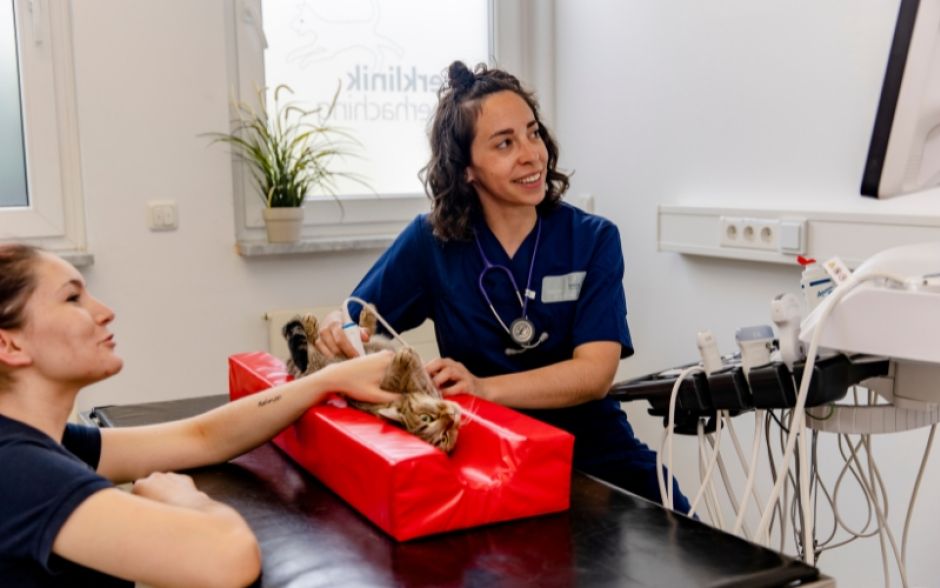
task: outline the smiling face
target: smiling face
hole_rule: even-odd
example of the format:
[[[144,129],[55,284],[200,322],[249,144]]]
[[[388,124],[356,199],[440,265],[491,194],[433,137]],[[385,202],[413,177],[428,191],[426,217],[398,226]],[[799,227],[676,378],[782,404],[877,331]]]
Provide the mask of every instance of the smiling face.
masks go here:
[[[501,91],[484,97],[476,123],[474,137],[471,147],[471,163],[467,168],[467,178],[475,189],[485,212],[488,216],[502,211],[524,208],[535,208],[546,196],[546,175],[548,154],[535,114],[523,98],[511,91]]]
[[[30,367],[49,380],[68,385],[84,386],[101,380],[119,372],[124,362],[114,353],[115,341],[107,327],[114,317],[114,312],[87,292],[83,278],[73,266],[56,256],[42,253],[35,266],[36,288],[24,309],[25,323],[20,332],[19,343],[30,360]]]

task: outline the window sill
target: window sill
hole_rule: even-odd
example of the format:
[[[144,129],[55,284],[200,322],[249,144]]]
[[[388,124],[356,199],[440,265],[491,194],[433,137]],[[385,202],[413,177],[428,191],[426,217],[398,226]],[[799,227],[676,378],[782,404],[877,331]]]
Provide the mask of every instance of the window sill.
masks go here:
[[[384,249],[394,241],[396,235],[365,235],[361,236],[333,237],[318,239],[306,239],[293,243],[270,243],[266,241],[254,240],[240,240],[236,242],[236,252],[243,257],[257,257],[311,254]]]
[[[77,268],[83,268],[92,266],[94,263],[94,255],[88,252],[76,251],[51,251]]]

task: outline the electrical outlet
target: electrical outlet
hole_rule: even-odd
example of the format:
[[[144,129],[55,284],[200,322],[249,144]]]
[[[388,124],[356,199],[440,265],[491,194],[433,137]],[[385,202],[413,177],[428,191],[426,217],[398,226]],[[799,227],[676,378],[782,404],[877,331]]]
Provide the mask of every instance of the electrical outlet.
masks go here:
[[[779,230],[780,224],[777,219],[734,217],[721,216],[720,221],[720,245],[724,247],[757,249],[779,251]]]
[[[149,216],[149,226],[152,231],[165,231],[176,230],[178,226],[178,221],[176,201],[152,201],[148,202]]]
[[[741,218],[721,216],[720,219],[720,245],[723,247],[736,247],[741,237]]]

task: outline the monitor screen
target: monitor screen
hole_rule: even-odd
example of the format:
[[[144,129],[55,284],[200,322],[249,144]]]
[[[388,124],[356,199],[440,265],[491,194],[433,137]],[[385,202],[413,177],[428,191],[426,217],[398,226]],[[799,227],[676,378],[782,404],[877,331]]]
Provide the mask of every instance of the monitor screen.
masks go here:
[[[940,184],[940,0],[901,0],[894,36],[890,51],[861,186],[861,193],[866,196],[882,198],[924,190]]]

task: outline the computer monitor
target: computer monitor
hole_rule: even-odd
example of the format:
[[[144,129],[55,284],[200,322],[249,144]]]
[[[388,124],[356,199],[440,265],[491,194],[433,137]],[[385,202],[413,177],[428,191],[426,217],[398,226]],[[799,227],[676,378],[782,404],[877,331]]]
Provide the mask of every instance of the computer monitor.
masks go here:
[[[861,186],[861,193],[866,196],[883,198],[920,191],[940,185],[940,0],[901,0],[893,41],[891,47]]]

